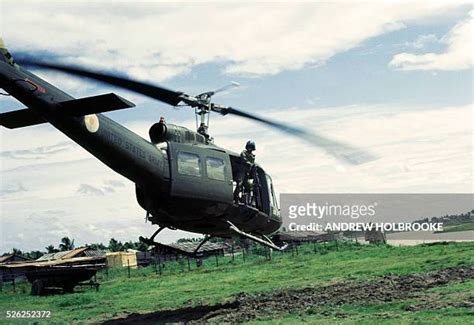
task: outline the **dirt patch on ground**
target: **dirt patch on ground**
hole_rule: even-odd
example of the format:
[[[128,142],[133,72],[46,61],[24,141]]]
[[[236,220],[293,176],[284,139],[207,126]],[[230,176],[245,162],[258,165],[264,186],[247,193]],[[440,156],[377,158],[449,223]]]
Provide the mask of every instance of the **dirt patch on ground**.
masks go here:
[[[107,321],[106,324],[150,323],[181,322],[189,323],[216,322],[243,322],[252,320],[258,317],[276,314],[284,314],[297,311],[304,311],[317,306],[337,306],[347,304],[373,304],[407,299],[416,296],[417,292],[427,289],[445,285],[452,282],[458,282],[474,278],[474,266],[458,266],[434,272],[405,275],[400,276],[394,275],[387,275],[368,282],[343,282],[327,286],[311,288],[281,290],[270,293],[252,294],[240,294],[231,302],[226,304],[208,305],[154,312],[149,314],[132,314],[125,318]]]
[[[107,321],[102,324],[136,324],[134,323],[143,324],[170,323],[182,322],[186,323],[193,320],[205,319],[207,315],[221,310],[238,309],[238,302],[236,301],[230,303],[224,304],[208,305],[184,308],[173,310],[168,310],[145,314],[132,313],[125,318]]]

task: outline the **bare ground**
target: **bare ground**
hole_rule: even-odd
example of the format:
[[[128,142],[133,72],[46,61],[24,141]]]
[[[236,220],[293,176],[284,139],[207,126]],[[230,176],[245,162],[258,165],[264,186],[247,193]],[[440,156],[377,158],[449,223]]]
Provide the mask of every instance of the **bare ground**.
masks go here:
[[[327,306],[334,307],[346,304],[372,304],[403,300],[415,297],[424,290],[449,284],[474,279],[474,265],[453,267],[433,272],[404,275],[386,275],[371,281],[361,282],[348,281],[320,287],[311,287],[300,289],[288,289],[257,294],[249,294],[241,293],[228,303],[212,305],[205,305],[161,311],[145,314],[130,314],[125,318],[109,320],[104,324],[158,323],[179,322],[188,323],[219,322],[243,322],[270,315],[281,315],[293,312],[302,312],[310,308]],[[408,311],[442,308],[441,304],[432,301],[416,305],[407,306]],[[472,308],[474,305],[474,297],[470,297],[468,301],[463,302],[458,306]]]

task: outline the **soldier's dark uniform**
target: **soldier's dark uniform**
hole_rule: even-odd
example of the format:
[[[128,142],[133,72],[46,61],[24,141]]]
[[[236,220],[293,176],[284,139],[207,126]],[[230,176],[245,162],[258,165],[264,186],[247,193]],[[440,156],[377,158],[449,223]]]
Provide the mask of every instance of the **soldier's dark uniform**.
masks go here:
[[[254,177],[252,175],[255,162],[255,155],[251,152],[256,149],[254,141],[249,140],[246,145],[246,149],[242,151],[240,155],[242,162],[243,168],[237,176],[236,182],[237,182],[236,188],[234,192],[234,201],[237,202],[239,201],[239,194],[242,193],[245,188],[245,192],[249,194],[252,189],[249,179]]]

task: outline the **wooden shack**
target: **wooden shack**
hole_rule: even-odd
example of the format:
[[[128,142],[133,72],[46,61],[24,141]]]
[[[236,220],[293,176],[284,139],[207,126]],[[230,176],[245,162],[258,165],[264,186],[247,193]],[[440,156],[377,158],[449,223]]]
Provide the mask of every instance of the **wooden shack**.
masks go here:
[[[0,265],[3,264],[7,264],[23,262],[31,260],[28,258],[20,255],[14,254],[8,254],[6,255],[0,256]]]
[[[118,252],[111,252],[106,254],[106,259],[107,267],[126,267],[137,268],[138,264],[137,261],[137,256],[136,252],[122,251]]]
[[[53,253],[49,253],[45,254],[36,260],[37,261],[64,260],[81,257],[105,257],[105,251],[93,249],[89,247],[79,247],[81,248],[76,248],[72,250],[62,251],[57,252]]]
[[[173,260],[177,260],[181,256],[194,256],[193,254],[196,249],[200,243],[198,242],[191,242],[187,242],[175,243],[167,245],[158,244],[153,248],[152,253],[153,257],[162,261]],[[205,242],[200,248],[198,254],[200,258],[205,258],[211,256],[223,256],[227,247],[226,243],[221,243]]]

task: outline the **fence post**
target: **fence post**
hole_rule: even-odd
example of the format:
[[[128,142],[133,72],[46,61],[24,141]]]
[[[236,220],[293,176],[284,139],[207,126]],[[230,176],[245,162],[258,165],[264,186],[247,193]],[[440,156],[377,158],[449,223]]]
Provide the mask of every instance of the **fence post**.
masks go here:
[[[128,274],[128,278],[132,277],[131,276],[130,271],[130,267],[129,258],[127,258],[127,264]]]
[[[198,255],[200,256],[196,256],[195,259],[196,267],[199,268],[203,266],[204,255]]]
[[[16,287],[15,276],[14,276],[12,271],[10,270],[12,277],[13,292],[16,292]]]
[[[191,267],[190,269],[190,264],[189,255],[187,258],[188,267],[188,271],[190,271]]]
[[[242,252],[243,262],[245,263],[246,256],[244,255],[246,255],[245,250],[245,248],[242,248]]]
[[[218,261],[218,254],[216,251],[215,257],[216,267],[218,267],[219,266]]]
[[[234,263],[234,244],[233,242],[231,247],[232,251],[232,263]]]

